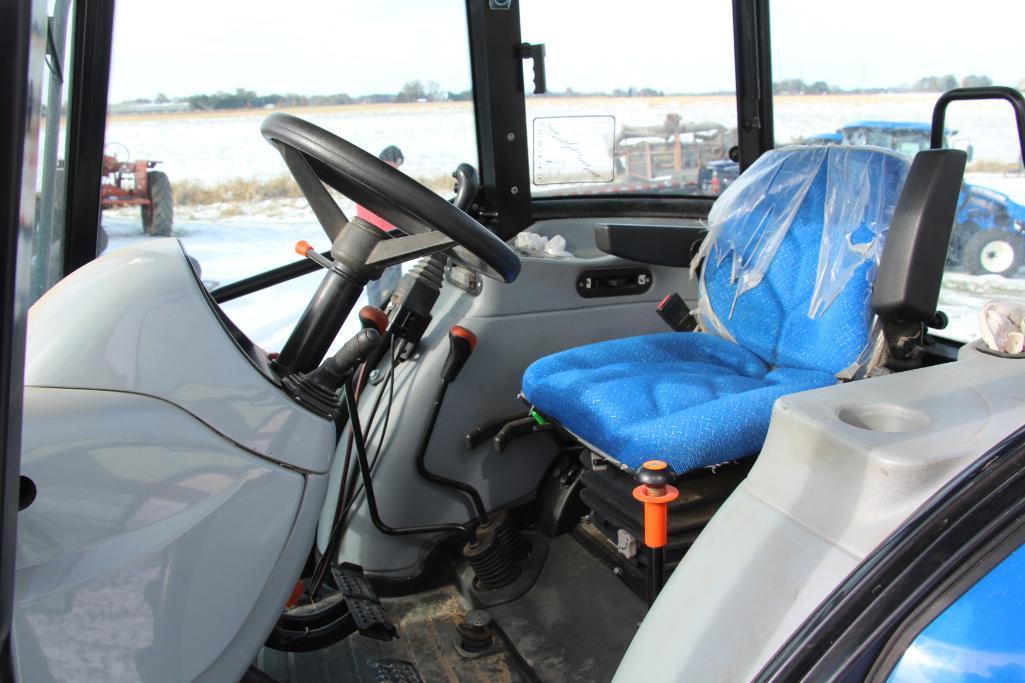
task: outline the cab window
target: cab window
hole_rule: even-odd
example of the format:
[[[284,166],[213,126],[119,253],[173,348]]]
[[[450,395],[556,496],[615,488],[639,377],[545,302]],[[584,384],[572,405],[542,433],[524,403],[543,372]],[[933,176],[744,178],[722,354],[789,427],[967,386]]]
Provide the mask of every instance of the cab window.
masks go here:
[[[73,38],[71,26],[74,15],[74,2],[70,0],[52,0],[48,3],[49,33],[41,91],[43,95],[42,121],[40,127],[40,153],[36,182],[38,197],[32,241],[30,276],[30,303],[34,302],[62,277],[64,253],[63,236],[67,188],[65,168],[68,140],[67,132],[73,104],[70,100],[71,63]]]
[[[1025,549],[1018,548],[945,609],[920,632],[901,655],[887,680],[891,683],[974,681],[1019,681],[1025,678],[1025,594],[1021,579],[1025,566]]]
[[[522,0],[520,8],[523,40],[545,44],[547,93],[533,95],[531,65],[525,67],[527,128],[531,162],[531,196],[624,194],[629,195],[717,195],[738,175],[739,165],[729,159],[729,150],[737,144],[732,3],[640,1],[628,5],[574,1],[553,3],[540,0]]]
[[[305,239],[321,252],[331,246],[277,151],[262,138],[259,125],[270,112],[297,114],[378,156],[448,198],[453,190],[452,172],[462,162],[478,165],[465,3],[460,0],[364,2],[305,0],[290,3],[250,2],[242,10],[236,4],[187,0],[166,4],[127,0],[117,2],[105,144],[101,243],[110,251],[165,235],[176,236],[199,265],[204,283],[212,290],[298,259],[292,246]],[[225,304],[224,309],[244,331],[269,350],[275,350],[321,278],[317,273]],[[349,218],[366,212],[344,199],[339,204]],[[154,29],[174,40],[153,41]]]
[[[777,144],[837,144],[876,145],[910,157],[929,146],[932,109],[940,93],[953,88],[994,84],[1025,87],[1017,49],[1021,22],[1025,19],[1025,5],[1015,0],[993,0],[984,12],[966,11],[963,3],[951,0],[922,3],[894,3],[883,0],[867,0],[840,14],[831,4],[807,0],[773,0],[771,7],[774,130]],[[1012,110],[1004,101],[956,102],[948,108],[944,143],[969,152],[969,162],[958,204],[939,307],[949,318],[949,327],[936,333],[959,342],[978,337],[978,310],[985,300],[1021,296],[1025,293],[1025,183]],[[862,26],[871,21],[872,35],[869,41]]]

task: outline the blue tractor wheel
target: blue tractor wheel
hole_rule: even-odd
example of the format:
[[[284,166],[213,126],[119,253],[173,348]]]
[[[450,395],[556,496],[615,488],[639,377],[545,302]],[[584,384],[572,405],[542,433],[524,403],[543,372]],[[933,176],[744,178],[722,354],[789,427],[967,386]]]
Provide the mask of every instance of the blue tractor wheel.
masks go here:
[[[951,235],[947,256],[947,267],[962,267],[966,264],[965,255],[965,250],[968,240],[980,230],[979,226],[973,221],[969,220],[964,222],[955,222]]]
[[[981,230],[970,236],[965,242],[962,254],[963,261],[969,272],[974,275],[994,274],[1012,278],[1022,266],[1024,249],[1021,238],[1015,234],[999,230]]]

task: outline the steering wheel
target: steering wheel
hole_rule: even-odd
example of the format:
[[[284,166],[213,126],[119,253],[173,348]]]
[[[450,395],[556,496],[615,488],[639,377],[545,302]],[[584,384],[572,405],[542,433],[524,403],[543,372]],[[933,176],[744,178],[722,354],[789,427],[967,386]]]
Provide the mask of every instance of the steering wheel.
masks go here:
[[[325,188],[324,183],[385,219],[408,236],[436,231],[442,233],[479,260],[505,282],[515,281],[521,266],[519,258],[509,246],[484,226],[427,188],[383,161],[338,136],[295,116],[276,112],[266,118],[261,127],[263,137],[278,149],[329,238],[333,241],[348,220]]]

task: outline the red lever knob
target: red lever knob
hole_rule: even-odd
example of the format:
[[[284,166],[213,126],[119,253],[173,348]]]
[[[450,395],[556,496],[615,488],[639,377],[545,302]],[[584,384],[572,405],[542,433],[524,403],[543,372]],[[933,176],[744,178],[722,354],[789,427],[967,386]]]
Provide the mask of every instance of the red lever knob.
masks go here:
[[[358,315],[361,324],[364,329],[373,328],[377,330],[380,334],[384,334],[388,326],[389,321],[387,316],[379,307],[367,305],[360,309]]]
[[[449,340],[449,353],[442,371],[442,378],[447,382],[453,382],[472,353],[476,345],[477,339],[475,334],[466,328],[457,325],[450,329],[448,336]]]

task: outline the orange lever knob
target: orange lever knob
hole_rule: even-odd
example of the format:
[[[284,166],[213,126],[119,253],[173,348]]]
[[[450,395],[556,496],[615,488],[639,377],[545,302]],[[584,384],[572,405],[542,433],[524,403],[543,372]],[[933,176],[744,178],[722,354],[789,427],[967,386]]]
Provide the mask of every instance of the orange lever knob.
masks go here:
[[[679,498],[679,490],[667,482],[675,480],[675,475],[666,462],[658,460],[651,460],[644,463],[636,470],[635,477],[641,483],[633,491],[633,498],[644,503],[644,544],[650,548],[661,548],[666,546],[668,538],[668,504]]]

